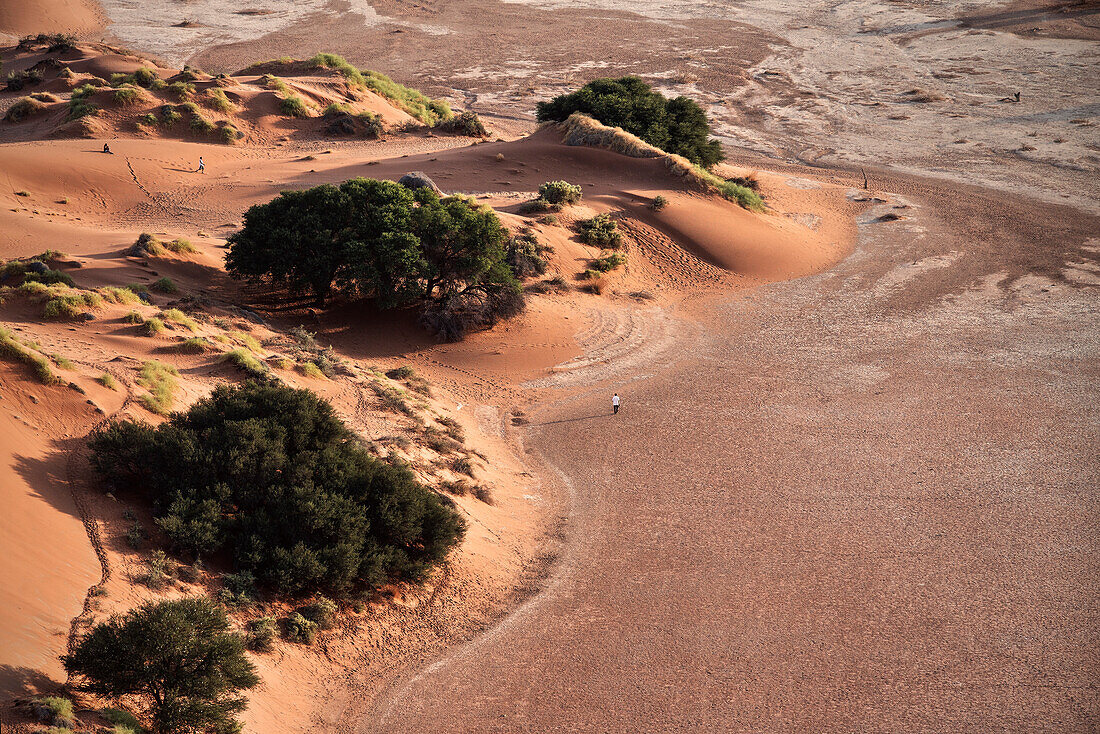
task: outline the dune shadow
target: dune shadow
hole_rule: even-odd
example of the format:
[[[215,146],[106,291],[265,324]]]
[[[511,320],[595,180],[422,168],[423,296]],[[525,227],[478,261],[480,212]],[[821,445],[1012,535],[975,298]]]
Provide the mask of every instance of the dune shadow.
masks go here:
[[[43,457],[33,457],[17,454],[12,455],[12,469],[25,481],[35,497],[43,500],[55,509],[80,520],[81,518],[73,497],[67,474],[69,458],[72,452],[77,450],[84,444],[84,437],[79,438],[57,439],[50,442],[50,450]]]
[[[528,426],[543,426],[589,420],[599,418],[609,417],[614,414],[610,412],[584,416],[547,421],[538,423],[529,423]]]
[[[22,666],[0,664],[0,696],[7,700],[26,696],[57,693],[61,690],[63,685],[53,680],[38,670]]]

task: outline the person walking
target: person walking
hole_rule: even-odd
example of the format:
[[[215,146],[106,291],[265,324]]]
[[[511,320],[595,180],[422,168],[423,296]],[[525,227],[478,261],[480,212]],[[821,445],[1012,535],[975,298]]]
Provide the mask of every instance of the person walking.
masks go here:
[[[205,173],[205,165],[202,157],[200,155],[199,159],[199,163],[198,172],[203,173]]]
[[[617,414],[619,412],[620,404],[620,399],[617,393],[615,393],[612,398],[613,414]]]

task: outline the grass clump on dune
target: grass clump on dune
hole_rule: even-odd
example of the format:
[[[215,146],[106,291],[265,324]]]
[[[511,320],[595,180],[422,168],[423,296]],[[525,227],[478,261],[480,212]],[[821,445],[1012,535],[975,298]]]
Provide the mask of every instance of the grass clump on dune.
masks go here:
[[[110,373],[104,373],[96,380],[103,386],[114,391],[118,390],[119,385],[116,379]]]
[[[296,364],[295,368],[299,373],[308,378],[315,379],[325,379],[325,375],[315,363],[307,361]]]
[[[22,98],[12,105],[5,114],[3,119],[8,122],[16,123],[35,115],[47,109],[47,104],[29,96]]]
[[[612,253],[611,254],[594,259],[592,263],[592,269],[601,273],[606,273],[619,267],[625,263],[626,259],[621,253]]]
[[[161,293],[170,294],[178,292],[178,289],[174,282],[167,277],[160,278],[149,286],[150,289]]]
[[[194,332],[199,331],[199,324],[178,308],[171,308],[161,312],[159,315],[160,319],[167,323],[173,323],[178,324]]]
[[[207,106],[216,111],[224,113],[231,113],[239,107],[228,98],[223,90],[218,88],[211,88],[206,91],[206,95],[202,102]]]
[[[261,78],[267,88],[281,94],[291,94],[294,90],[280,78],[271,74],[266,74]]]
[[[75,723],[73,704],[69,699],[55,696],[44,696],[32,699],[31,707],[37,718],[50,724],[55,728],[61,731],[70,732]]]
[[[387,76],[377,72],[360,70],[338,55],[329,53],[319,53],[309,60],[315,67],[333,69],[340,72],[350,85],[368,89],[385,98],[410,115],[427,125],[435,125],[452,117],[452,113],[447,103],[441,100],[433,100],[420,92],[397,83]]]
[[[195,85],[181,81],[176,81],[167,85],[166,92],[176,97],[178,101],[183,102],[190,99],[195,92]]]
[[[168,348],[172,351],[183,354],[201,354],[207,351],[210,346],[206,340],[200,337],[193,337],[182,341]]]
[[[606,212],[590,219],[580,222],[578,225],[582,242],[589,245],[604,248],[619,248],[622,243],[622,235],[618,230],[616,222]]]
[[[238,348],[225,353],[221,359],[233,365],[250,376],[255,377],[264,377],[268,375],[268,371],[267,367],[246,350],[241,348]]]
[[[170,127],[179,122],[182,118],[182,114],[171,105],[167,104],[160,107],[161,118],[161,122],[165,127]]]
[[[286,115],[299,118],[308,116],[308,109],[304,100],[300,96],[292,95],[282,99],[280,103],[280,110]]]
[[[152,317],[144,321],[145,333],[150,336],[154,336],[164,332],[167,329],[164,323],[160,318]]]
[[[235,126],[229,123],[226,123],[218,128],[217,134],[221,139],[224,144],[231,145],[236,143],[243,135]]]
[[[197,112],[192,114],[189,124],[192,130],[204,134],[212,132],[216,127],[213,121]]]
[[[443,131],[471,137],[486,138],[490,137],[490,133],[478,115],[468,110],[457,115],[453,115],[441,121],[437,127]]]
[[[31,351],[21,344],[11,332],[0,326],[0,355],[12,361],[17,361],[30,367],[36,378],[42,383],[48,385],[60,384],[61,380],[53,373],[49,360],[40,354]]]
[[[130,310],[123,318],[124,321],[131,324],[140,325],[145,323],[145,318],[141,313],[135,310]]]
[[[113,98],[116,103],[126,106],[131,106],[147,100],[149,96],[140,88],[129,84],[120,87],[115,90],[113,94]]]
[[[136,304],[142,300],[133,291],[127,288],[110,286],[106,286],[99,289],[99,292],[106,301],[117,304]]]
[[[91,102],[89,99],[98,89],[91,84],[85,84],[74,89],[71,95],[69,103],[69,110],[67,118],[70,121],[87,116],[99,114],[99,107]]]
[[[174,399],[174,394],[178,388],[178,370],[171,366],[155,361],[149,361],[144,363],[137,380],[138,384],[146,388],[150,392],[139,398],[146,408],[157,414],[167,415]]]
[[[242,331],[233,331],[230,336],[237,341],[245,346],[250,350],[256,353],[261,354],[263,351],[261,343],[254,337]]]

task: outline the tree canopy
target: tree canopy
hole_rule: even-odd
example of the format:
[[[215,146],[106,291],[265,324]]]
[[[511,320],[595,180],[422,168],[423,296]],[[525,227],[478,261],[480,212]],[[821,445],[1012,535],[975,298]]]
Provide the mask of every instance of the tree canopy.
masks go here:
[[[227,269],[233,276],[268,280],[298,293],[311,292],[322,306],[331,293],[373,299],[383,309],[424,303],[442,308],[475,293],[485,295],[504,290],[518,291],[518,283],[505,262],[505,244],[509,236],[493,211],[461,196],[441,197],[429,189],[412,190],[392,182],[358,178],[335,185],[324,185],[301,191],[285,191],[271,202],[251,207],[245,215],[243,228],[228,239]]]
[[[221,386],[184,413],[176,413],[158,428],[131,421],[113,421],[90,435],[92,465],[110,487],[144,493],[152,503],[157,521],[178,550],[202,556],[226,549],[238,567],[281,592],[296,593],[315,588],[340,592],[356,585],[375,586],[393,578],[417,578],[446,555],[465,533],[462,519],[434,493],[418,483],[408,469],[375,459],[336,415],[329,404],[309,391],[253,381],[241,386]]]
[[[181,732],[236,732],[236,715],[246,707],[246,700],[236,693],[254,687],[259,681],[253,666],[244,654],[245,645],[242,636],[231,632],[226,612],[208,599],[183,599],[174,601],[150,602],[126,614],[97,625],[62,659],[66,672],[82,677],[79,689],[112,699],[132,695],[143,701],[154,732],[165,734]]]
[[[667,152],[678,154],[703,167],[708,167],[724,159],[719,141],[709,138],[711,131],[706,114],[696,102],[684,96],[669,99],[654,90],[639,77],[627,76],[616,79],[606,78],[596,79],[575,92],[559,96],[548,102],[538,102],[536,112],[538,121],[563,121],[576,111],[586,114],[606,125],[620,128]]]

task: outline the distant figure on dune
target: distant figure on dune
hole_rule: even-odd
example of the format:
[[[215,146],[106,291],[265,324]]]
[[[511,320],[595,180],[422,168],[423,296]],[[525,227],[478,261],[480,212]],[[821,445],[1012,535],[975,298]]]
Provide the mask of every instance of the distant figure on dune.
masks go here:
[[[199,163],[198,167],[197,172],[204,173],[205,173],[205,165],[202,157],[200,155],[199,159]]]
[[[103,149],[103,153],[107,154],[111,154],[111,151],[108,144],[104,143]]]
[[[617,393],[615,393],[612,398],[613,414],[617,414],[619,412],[620,404],[620,399]]]

